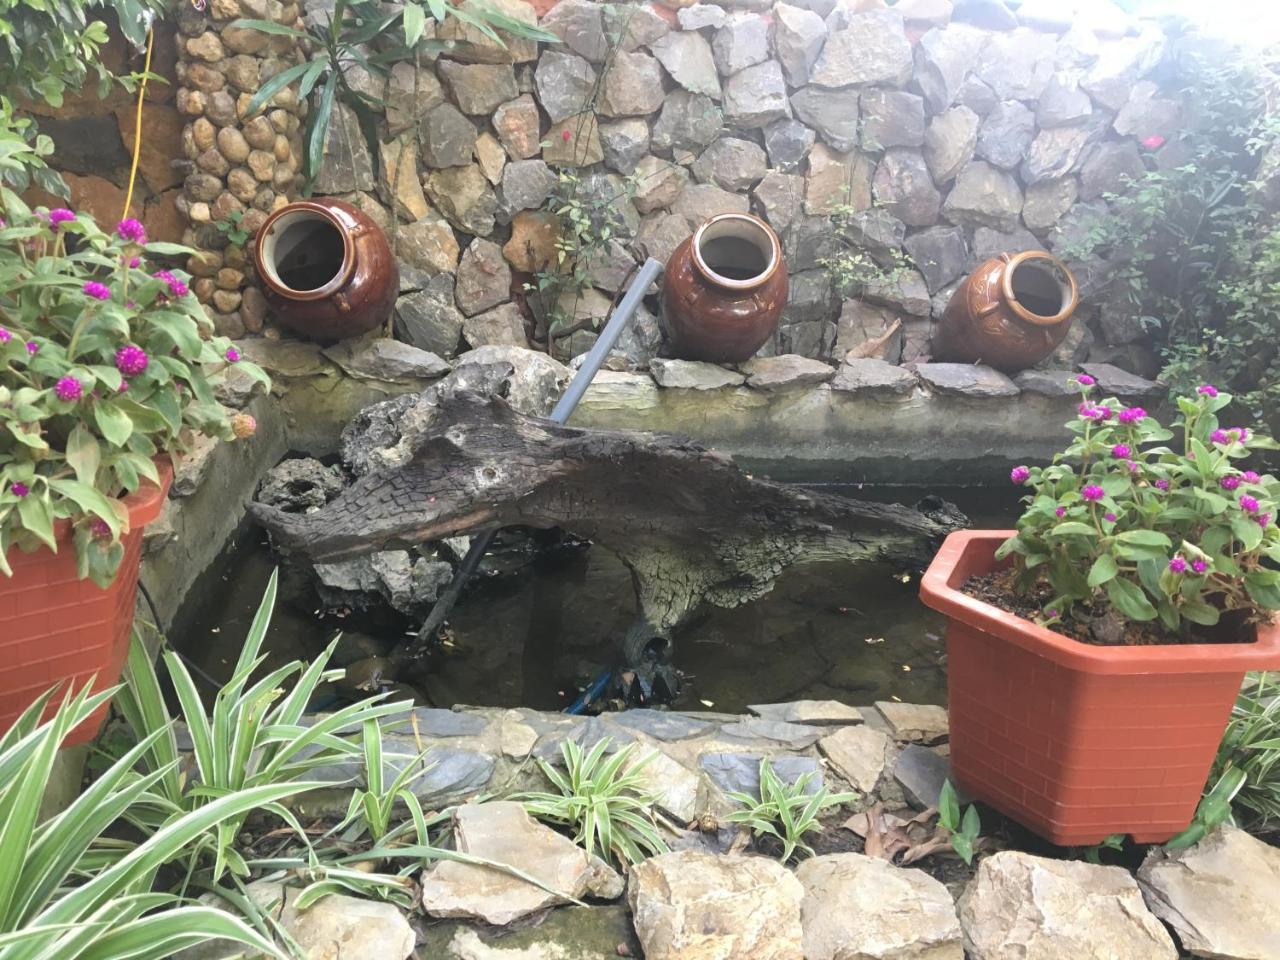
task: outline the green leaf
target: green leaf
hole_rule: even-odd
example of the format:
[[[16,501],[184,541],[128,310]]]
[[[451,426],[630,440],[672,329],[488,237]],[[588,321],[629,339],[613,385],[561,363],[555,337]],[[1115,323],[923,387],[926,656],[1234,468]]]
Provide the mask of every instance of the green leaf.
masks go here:
[[[94,405],[94,418],[105,439],[114,446],[123,447],[127,442],[134,429],[134,424],[130,417],[113,402],[101,401]]]
[[[305,62],[289,68],[276,75],[261,85],[248,104],[245,111],[245,116],[251,116],[258,112],[272,97],[290,83],[302,77],[311,66],[310,62]]]
[[[273,21],[256,19],[238,19],[229,24],[230,27],[252,29],[267,34],[292,37],[305,40],[310,39],[307,34]]]
[[[1149,530],[1130,530],[1117,535],[1117,540],[1126,544],[1146,547],[1171,548],[1172,544],[1168,536],[1157,531]]]
[[[1264,534],[1263,528],[1249,515],[1244,513],[1234,513],[1230,519],[1230,525],[1232,532],[1247,552],[1256,549],[1262,542]]]
[[[53,529],[53,518],[51,505],[47,495],[38,495],[30,493],[18,502],[18,515],[23,527],[38,538],[52,550],[56,552],[57,546]]]
[[[1054,526],[1050,532],[1053,535],[1068,535],[1097,536],[1097,530],[1087,524],[1076,521],[1065,521]]]
[[[1254,572],[1245,575],[1245,587],[1251,598],[1265,609],[1280,610],[1280,586],[1275,583],[1274,579],[1266,576],[1261,572]]]
[[[1103,553],[1095,560],[1088,575],[1088,583],[1090,587],[1097,587],[1115,578],[1118,572],[1118,568],[1115,560],[1110,553]]]
[[[1182,616],[1195,623],[1207,626],[1211,626],[1219,622],[1220,616],[1220,611],[1211,605],[1197,599],[1187,601],[1178,609]]]
[[[404,28],[406,46],[414,47],[424,32],[426,18],[422,7],[412,2],[408,2],[403,9]]]
[[[65,453],[66,459],[75,472],[78,480],[86,484],[94,484],[101,460],[101,451],[97,440],[93,435],[82,423],[78,423],[72,431],[67,440]]]
[[[306,147],[307,181],[313,180],[319,171],[335,99],[337,76],[336,72],[330,72],[312,115],[308,118],[310,125]]]
[[[961,819],[960,809],[957,794],[948,778],[943,784],[938,799],[939,820],[942,825],[953,832],[959,830]]]
[[[1137,621],[1148,621],[1156,618],[1157,612],[1142,588],[1127,579],[1113,579],[1106,584],[1106,590],[1109,600],[1122,615],[1129,619]]]

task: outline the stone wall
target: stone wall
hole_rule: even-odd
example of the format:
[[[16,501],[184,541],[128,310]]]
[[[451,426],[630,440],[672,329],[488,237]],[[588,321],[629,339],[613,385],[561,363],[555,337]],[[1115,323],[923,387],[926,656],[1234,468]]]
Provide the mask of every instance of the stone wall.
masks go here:
[[[512,40],[504,49],[452,19],[439,32],[455,44],[430,65],[398,64],[385,81],[356,69],[347,79],[385,104],[374,143],[365,139],[353,112],[339,110],[316,191],[350,198],[389,228],[393,191],[405,288],[398,310],[400,337],[443,356],[488,343],[521,343],[542,330],[522,287],[553,255],[554,222],[544,208],[559,171],[577,169],[582,196],[614,198],[623,226],[577,306],[578,315],[603,316],[629,264],[648,255],[664,260],[704,217],[724,210],[752,210],[766,217],[786,240],[792,296],[777,337],[761,351],[837,360],[902,319],[902,327],[873,354],[897,364],[927,358],[931,329],[960,277],[993,253],[1043,247],[1061,251],[1127,176],[1176,160],[1180,104],[1154,82],[1174,45],[1153,22],[1134,20],[1110,4],[1024,2],[1016,15],[996,0],[902,0],[889,9],[877,0],[698,3],[675,12],[653,4],[604,5],[588,0],[541,4],[502,0],[502,10],[564,37],[558,46]],[[1090,305],[1052,365],[1104,360],[1151,377],[1154,361],[1135,319]],[[854,206],[853,239],[884,264],[905,255],[908,265],[895,284],[841,302],[819,261],[830,251],[830,213],[840,202]],[[643,314],[624,351],[641,366],[662,347],[654,317]],[[1073,264],[1086,295],[1098,293],[1098,264]],[[563,359],[586,350],[593,335],[583,330],[559,347]],[[627,198],[623,178],[637,176],[634,198]],[[305,17],[322,16],[322,0]]]

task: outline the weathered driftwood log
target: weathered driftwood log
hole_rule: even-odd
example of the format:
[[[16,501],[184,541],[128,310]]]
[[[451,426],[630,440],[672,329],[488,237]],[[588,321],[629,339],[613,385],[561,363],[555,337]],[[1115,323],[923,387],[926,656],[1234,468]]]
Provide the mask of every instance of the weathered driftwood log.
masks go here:
[[[417,409],[427,416],[398,467],[366,473],[330,504],[311,514],[291,514],[257,503],[250,511],[270,532],[278,549],[324,562],[505,526],[559,527],[613,550],[631,570],[642,614],[659,632],[668,630],[702,600],[730,607],[763,595],[786,566],[798,562],[876,560],[922,564],[948,526],[901,505],[852,500],[752,478],[739,470],[729,458],[675,435],[566,427],[516,412],[504,402],[462,392]]]

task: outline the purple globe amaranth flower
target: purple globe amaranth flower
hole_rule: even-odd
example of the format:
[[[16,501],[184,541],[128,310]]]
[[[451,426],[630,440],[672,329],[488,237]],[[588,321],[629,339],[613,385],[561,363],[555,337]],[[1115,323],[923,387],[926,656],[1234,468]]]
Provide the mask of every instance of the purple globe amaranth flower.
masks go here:
[[[1067,513],[1066,508],[1062,506],[1056,507],[1054,512],[1057,517],[1062,517]]]
[[[97,281],[88,281],[83,286],[82,290],[88,296],[100,300],[108,300],[111,296],[111,290],[104,284]]]
[[[119,236],[128,241],[135,243],[142,244],[146,243],[146,234],[144,225],[136,219],[126,218],[119,223],[116,231]]]
[[[156,271],[152,276],[156,279],[164,280],[168,286],[169,294],[174,297],[181,297],[186,295],[189,291],[188,286],[180,279],[167,270]]]
[[[21,498],[27,496],[31,490],[25,483],[19,482],[13,482],[10,486],[10,492],[15,496]]]
[[[149,363],[149,357],[143,349],[135,345],[130,344],[120,347],[115,353],[115,365],[118,371],[125,376],[137,376],[145,371]]]
[[[1116,513],[1109,512],[1104,515],[1104,520],[1114,523],[1117,519]]]
[[[1170,482],[1166,479],[1157,479],[1154,483],[1155,487],[1163,491],[1168,491],[1170,488]]]
[[[1208,567],[1208,563],[1203,559],[1194,559],[1191,564],[1193,571],[1199,574],[1205,572]]]
[[[1234,475],[1229,475],[1222,477],[1219,481],[1219,485],[1223,490],[1232,491],[1238,488],[1241,483],[1241,477]]]
[[[72,211],[66,208],[58,208],[48,212],[48,222],[52,227],[56,228],[62,223],[75,220],[77,215]]]
[[[1248,513],[1257,513],[1260,508],[1259,501],[1254,497],[1247,494],[1240,496],[1238,501],[1241,508]]]
[[[132,269],[136,269],[140,267],[142,262],[140,257],[134,256],[128,260],[128,266]]]
[[[94,518],[90,526],[90,532],[95,538],[104,539],[111,536],[111,530],[109,525],[101,518]]]
[[[1269,512],[1265,512],[1257,515],[1254,519],[1260,527],[1266,528],[1270,523],[1273,515]]]
[[[1132,451],[1128,445],[1121,443],[1113,446],[1111,452],[1113,456],[1119,459],[1130,459]]]
[[[1187,568],[1187,562],[1182,556],[1174,556],[1169,562],[1168,566],[1169,570],[1175,573],[1184,573]]]
[[[1109,420],[1113,416],[1113,412],[1111,408],[1106,406],[1101,406],[1095,409],[1094,419],[1101,421]]]
[[[61,378],[56,382],[54,390],[57,397],[64,401],[76,401],[83,395],[83,385],[74,377],[69,375]]]
[[[1231,443],[1233,439],[1225,430],[1218,428],[1213,431],[1210,436],[1210,440],[1214,443],[1224,445]]]
[[[0,325],[0,344],[8,343],[12,338],[12,333]]]
[[[1010,477],[1011,482],[1015,484],[1024,484],[1030,477],[1030,469],[1024,465],[1020,465],[1015,467],[1011,470]]]
[[[1136,474],[1140,472],[1141,466],[1138,462],[1130,459],[1123,461],[1131,474]]]
[[[1087,501],[1095,502],[1101,500],[1105,496],[1105,492],[1102,487],[1095,485],[1087,485],[1081,491],[1081,496]]]
[[[1145,409],[1138,407],[1130,407],[1120,411],[1118,415],[1118,421],[1123,424],[1131,424],[1136,423],[1144,419],[1147,415]]]
[[[40,348],[39,344],[33,341],[28,341],[26,344],[26,349],[29,355],[33,356],[38,352]]]
[[[233,363],[238,362],[241,358],[240,352],[234,347],[229,347],[225,354],[226,361]]]
[[[1260,483],[1261,479],[1260,475],[1253,471],[1251,470],[1243,472],[1242,478],[1246,482],[1252,484]]]
[[[1209,384],[1205,384],[1200,386],[1197,390],[1199,394],[1215,398],[1220,394],[1217,388]]]
[[[1083,386],[1092,386],[1096,384],[1096,379],[1088,374],[1081,373],[1076,376],[1075,379],[1077,383]]]
[[[1050,618],[1055,618],[1059,616],[1059,611],[1056,609],[1050,609],[1046,611],[1046,616]]]

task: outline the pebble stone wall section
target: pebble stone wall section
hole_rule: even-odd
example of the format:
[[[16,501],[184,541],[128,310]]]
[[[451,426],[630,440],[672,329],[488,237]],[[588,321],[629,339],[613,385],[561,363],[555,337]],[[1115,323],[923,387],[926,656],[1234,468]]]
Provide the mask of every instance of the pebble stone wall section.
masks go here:
[[[252,236],[269,214],[297,194],[302,154],[301,131],[307,105],[299,101],[296,86],[285,87],[256,116],[246,117],[245,109],[259,85],[302,59],[296,39],[229,25],[239,18],[263,19],[291,27],[301,27],[299,5],[272,0],[212,0],[203,12],[184,2],[179,9],[176,107],[187,120],[182,136],[182,149],[189,166],[178,207],[189,223],[183,241],[202,252],[187,262],[194,293],[209,311],[218,333],[234,338],[263,332],[267,314],[265,299],[252,282],[252,258],[244,245],[234,244],[216,224],[229,224],[234,213],[241,213],[240,226]]]
[[[606,5],[590,0],[500,0],[501,10],[562,36],[559,46],[512,40],[505,49],[452,20],[439,33],[455,45],[415,76],[412,64],[397,65],[386,83],[350,76],[389,104],[379,124],[377,150],[367,150],[354,114],[340,110],[316,192],[349,198],[389,226],[394,203],[405,288],[397,310],[400,337],[443,357],[486,344],[523,344],[537,329],[530,311],[510,295],[554,255],[552,226],[543,208],[559,169],[578,167],[584,193],[622,194],[624,176],[640,175],[635,199],[617,201],[625,225],[578,305],[579,314],[603,315],[631,263],[651,255],[663,261],[703,218],[718,212],[752,210],[766,217],[786,240],[793,290],[777,339],[762,350],[830,360],[881,337],[897,318],[904,323],[870,354],[900,364],[927,356],[930,333],[957,282],[978,262],[1001,251],[1043,247],[1060,250],[1106,210],[1105,194],[1145,168],[1177,164],[1182,105],[1149,79],[1177,45],[1153,22],[1133,19],[1108,1],[1027,0],[1016,14],[996,0],[902,0],[890,9],[877,0],[724,0],[671,10],[648,3]],[[270,116],[279,149],[269,184],[240,159],[250,127],[236,122],[229,107],[252,86],[252,64],[263,78],[286,63],[281,44],[225,28],[236,0],[218,0],[203,33],[187,29],[185,107],[195,121],[188,146],[199,168],[189,181],[188,208],[196,224],[242,205],[260,213],[284,196],[296,165],[298,105],[285,93]],[[1156,364],[1139,323],[1120,303],[1091,308],[1049,365],[1067,369],[1082,361],[1108,362],[1150,378]],[[852,233],[863,247],[886,262],[899,251],[911,265],[893,288],[869,290],[861,301],[839,301],[819,261],[827,250],[830,211],[843,201],[859,210]],[[228,250],[225,284],[208,274],[221,327],[260,330],[260,310],[236,305],[243,255]],[[657,321],[645,313],[623,348],[642,367],[662,346]],[[1098,294],[1098,263],[1074,263],[1085,295]],[[242,7],[270,4],[274,19],[291,22],[296,8],[271,0],[243,0]],[[565,345],[564,359],[586,349],[594,336],[584,330]]]

